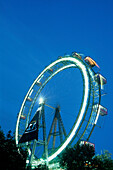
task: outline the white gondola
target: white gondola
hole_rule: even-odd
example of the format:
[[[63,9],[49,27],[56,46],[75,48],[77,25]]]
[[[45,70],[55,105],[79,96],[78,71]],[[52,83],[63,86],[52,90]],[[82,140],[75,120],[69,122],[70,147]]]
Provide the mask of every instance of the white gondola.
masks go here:
[[[101,85],[101,89],[103,89],[103,84],[104,86],[107,82],[107,80],[100,74],[95,74],[95,78],[94,76],[96,82]]]
[[[104,116],[108,114],[107,110],[108,109],[99,104],[95,104],[93,107],[94,111],[97,111],[98,108],[99,114],[99,115]]]
[[[22,115],[19,117],[24,120],[26,119],[26,116]]]
[[[53,73],[53,69],[51,68],[49,68],[48,71],[49,73]]]
[[[32,101],[32,98],[31,97],[27,97],[28,102],[29,101]]]
[[[81,55],[75,52],[72,52],[72,56],[75,57],[80,58],[78,59],[82,59]]]
[[[95,150],[95,144],[88,141],[81,141],[79,145],[81,146],[84,145],[84,146],[87,145],[92,146]]]
[[[39,86],[41,86],[42,83],[39,81],[38,80],[36,84]]]

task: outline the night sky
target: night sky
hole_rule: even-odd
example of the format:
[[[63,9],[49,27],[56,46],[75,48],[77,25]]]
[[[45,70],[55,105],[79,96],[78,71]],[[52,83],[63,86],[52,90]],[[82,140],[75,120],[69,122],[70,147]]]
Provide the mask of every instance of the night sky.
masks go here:
[[[0,0],[0,125],[6,134],[10,129],[13,133],[15,130],[17,115],[19,111],[23,100],[32,83],[43,69],[52,62],[56,60],[58,56],[62,56],[65,54],[71,54],[71,52],[76,51],[81,53],[85,56],[90,56],[97,62],[101,69],[101,73],[107,80],[107,85],[105,85],[105,91],[107,95],[102,97],[101,104],[108,109],[108,115],[103,118],[99,123],[99,127],[101,123],[101,128],[97,127],[95,128],[91,137],[90,142],[95,143],[96,153],[100,154],[104,149],[113,154],[113,100],[112,102],[113,94],[113,54],[113,1],[111,0],[59,0],[21,0],[17,1],[11,0]],[[75,111],[79,108],[77,106],[74,93],[79,99],[81,95],[78,89],[79,83],[81,79],[79,72],[74,73],[77,77],[71,74],[72,70],[59,74],[51,83],[51,91],[48,90],[44,92],[47,98],[48,98],[52,101],[52,96],[56,102],[54,105],[59,104],[64,108],[63,113],[68,113],[70,109],[74,109],[73,105],[76,103]],[[64,87],[62,76],[67,81]],[[62,95],[62,101],[59,100],[58,94]],[[68,101],[72,101],[68,107],[68,105]],[[71,126],[71,121],[67,123]],[[67,95],[70,98],[66,100]]]

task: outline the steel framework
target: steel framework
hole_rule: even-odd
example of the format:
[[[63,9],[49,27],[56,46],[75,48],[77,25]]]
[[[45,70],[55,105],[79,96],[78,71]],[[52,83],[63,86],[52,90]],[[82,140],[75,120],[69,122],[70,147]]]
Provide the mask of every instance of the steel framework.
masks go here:
[[[95,80],[95,73],[91,67],[81,59],[76,56],[74,56],[69,55],[57,59],[57,60],[53,62],[42,71],[33,83],[25,97],[20,110],[17,120],[15,136],[16,144],[18,145],[20,139],[25,130],[28,125],[31,116],[34,110],[33,109],[36,102],[42,90],[46,85],[55,75],[63,70],[70,68],[76,68],[80,70],[83,80],[83,95],[80,109],[77,117],[76,120],[69,133],[67,135],[66,133],[60,113],[60,111],[59,107],[56,108],[54,117],[52,121],[50,130],[48,136],[46,136],[46,124],[44,110],[44,104],[43,107],[41,117],[39,121],[42,119],[43,135],[43,140],[41,141],[33,141],[32,146],[31,148],[32,152],[30,157],[32,158],[31,161],[33,165],[36,165],[44,161],[48,162],[54,159],[57,155],[61,153],[63,149],[69,145],[75,140],[77,142],[81,140],[89,140],[90,137],[95,126],[96,126],[99,115],[99,108],[94,109],[93,107],[95,102],[96,103],[100,104],[101,98],[101,93],[100,84],[96,81]],[[39,144],[42,144],[44,147],[44,152],[46,156],[42,157],[39,160],[35,155],[35,151],[34,151]],[[53,135],[53,144],[51,152],[49,152],[48,148],[48,144]],[[60,144],[56,149],[55,146],[55,141],[57,134],[60,138]],[[58,133],[56,130],[57,124],[59,129]],[[31,147],[30,143],[29,144]]]

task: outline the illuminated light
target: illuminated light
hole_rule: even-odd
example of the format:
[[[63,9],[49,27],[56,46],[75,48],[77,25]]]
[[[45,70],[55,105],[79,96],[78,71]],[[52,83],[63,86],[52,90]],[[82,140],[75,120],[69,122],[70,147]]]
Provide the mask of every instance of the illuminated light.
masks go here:
[[[42,98],[43,97],[39,98],[39,104],[43,104],[44,103],[44,99]]]
[[[26,160],[26,164],[29,164],[29,160]]]

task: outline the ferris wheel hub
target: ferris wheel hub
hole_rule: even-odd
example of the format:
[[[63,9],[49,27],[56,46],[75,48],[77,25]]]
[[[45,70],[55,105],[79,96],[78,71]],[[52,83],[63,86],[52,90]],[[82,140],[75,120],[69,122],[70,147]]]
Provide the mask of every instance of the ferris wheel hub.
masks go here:
[[[40,97],[39,100],[39,105],[44,104],[45,101],[44,98]]]

